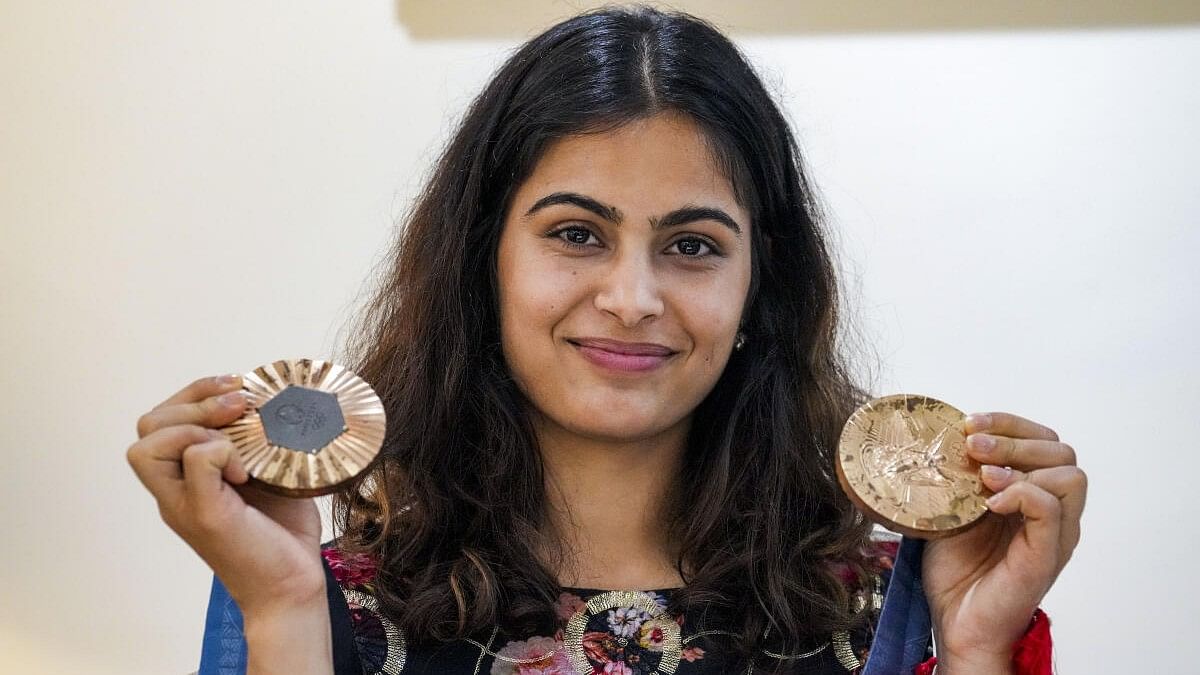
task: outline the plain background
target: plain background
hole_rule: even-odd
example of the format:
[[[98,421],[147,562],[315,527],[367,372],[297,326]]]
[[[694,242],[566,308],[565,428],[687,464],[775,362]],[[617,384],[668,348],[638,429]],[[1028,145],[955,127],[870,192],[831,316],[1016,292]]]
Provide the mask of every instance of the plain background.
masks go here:
[[[0,448],[3,454],[0,662],[7,673],[183,673],[195,669],[210,576],[202,562],[166,528],[124,459],[139,415],[198,376],[247,370],[285,356],[328,358],[402,215],[460,114],[494,69],[522,40],[590,3],[468,2],[83,2],[0,2],[0,352],[5,356],[0,401]],[[1198,389],[1200,154],[1200,27],[1194,5],[1131,3],[960,3],[743,3],[683,4],[718,22],[753,59],[793,120],[840,249],[850,315],[874,354],[876,393],[913,392],[936,396],[966,411],[1005,410],[1047,423],[1076,448],[1091,481],[1082,543],[1044,604],[1053,619],[1059,668],[1064,673],[1169,672],[1198,661],[1195,561]]]

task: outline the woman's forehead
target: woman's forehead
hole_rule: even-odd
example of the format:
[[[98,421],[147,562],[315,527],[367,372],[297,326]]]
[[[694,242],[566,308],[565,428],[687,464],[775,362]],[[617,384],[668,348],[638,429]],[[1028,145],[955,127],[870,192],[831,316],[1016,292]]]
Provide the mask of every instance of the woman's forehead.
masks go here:
[[[738,219],[745,222],[745,214],[740,212],[731,183],[722,173],[700,128],[688,119],[678,115],[657,115],[629,123],[608,131],[563,137],[549,144],[525,182],[518,191],[516,201],[527,206],[554,192],[576,192],[629,211],[648,209],[650,213],[677,208],[684,203],[719,206],[727,210],[738,209]]]

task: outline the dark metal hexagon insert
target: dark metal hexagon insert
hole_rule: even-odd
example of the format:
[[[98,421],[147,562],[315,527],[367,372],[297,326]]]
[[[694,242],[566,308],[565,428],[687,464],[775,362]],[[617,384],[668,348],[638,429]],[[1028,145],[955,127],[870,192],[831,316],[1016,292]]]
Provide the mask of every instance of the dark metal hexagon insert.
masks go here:
[[[273,444],[308,453],[315,453],[338,437],[346,428],[341,408],[335,396],[330,393],[296,385],[289,385],[286,389],[273,397],[258,410],[268,440]]]

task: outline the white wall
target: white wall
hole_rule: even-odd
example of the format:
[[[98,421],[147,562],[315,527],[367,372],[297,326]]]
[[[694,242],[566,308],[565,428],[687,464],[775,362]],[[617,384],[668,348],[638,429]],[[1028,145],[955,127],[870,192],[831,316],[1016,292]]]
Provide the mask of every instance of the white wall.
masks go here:
[[[519,38],[413,40],[392,3],[308,0],[289,3],[43,2],[0,2],[0,352],[7,358],[0,391],[0,443],[6,479],[0,502],[5,530],[0,569],[0,658],[6,672],[181,673],[195,669],[209,578],[208,570],[163,524],[124,460],[137,416],[194,378],[292,356],[330,357],[357,295],[455,118]],[[1194,161],[1200,154],[1200,26],[1181,27],[759,36],[732,32],[783,96],[842,241],[853,310],[881,359],[878,392],[927,392],[967,410],[1005,409],[1047,423],[1075,446],[1092,480],[1083,541],[1048,600],[1062,673],[1168,672],[1200,658],[1191,559],[1197,533],[1193,478],[1198,472],[1198,281],[1200,193]]]

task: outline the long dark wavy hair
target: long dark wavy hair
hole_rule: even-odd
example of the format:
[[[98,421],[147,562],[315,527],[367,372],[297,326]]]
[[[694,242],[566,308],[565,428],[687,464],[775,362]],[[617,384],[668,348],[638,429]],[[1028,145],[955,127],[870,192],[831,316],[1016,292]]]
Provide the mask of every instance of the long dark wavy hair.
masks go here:
[[[559,582],[537,552],[547,550],[543,466],[521,394],[503,358],[500,341],[496,264],[497,246],[509,202],[549,142],[567,135],[600,132],[661,112],[681,112],[698,124],[751,221],[752,283],[744,315],[745,348],[733,353],[719,381],[698,408],[662,530],[676,544],[685,587],[671,594],[673,610],[720,620],[737,658],[749,659],[761,649],[796,649],[857,621],[847,588],[830,563],[843,563],[861,583],[870,574],[860,556],[871,528],[840,491],[832,464],[841,425],[868,395],[852,379],[839,335],[837,275],[793,132],[755,71],[732,42],[711,25],[691,15],[631,5],[590,11],[555,25],[518,48],[473,101],[406,218],[371,295],[346,343],[344,360],[376,389],[385,403],[389,423],[382,459],[372,472],[335,498],[334,514],[342,548],[380,556],[377,592],[382,610],[414,640],[447,640],[491,629],[540,630],[552,625]]]

